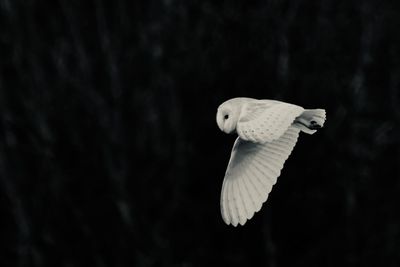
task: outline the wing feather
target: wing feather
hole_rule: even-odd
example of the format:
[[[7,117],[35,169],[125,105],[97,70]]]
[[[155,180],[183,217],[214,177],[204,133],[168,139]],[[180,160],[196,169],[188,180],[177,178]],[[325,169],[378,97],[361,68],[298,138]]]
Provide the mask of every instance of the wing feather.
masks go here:
[[[235,201],[234,183],[234,180],[228,185],[230,185],[229,192],[229,204],[230,216],[232,220],[232,224],[236,227],[239,221]]]
[[[247,177],[243,179],[241,179],[243,183],[245,190],[246,193],[247,191],[247,195],[250,204],[248,208],[248,219],[250,219],[253,215],[253,210],[257,210],[257,201],[255,197],[256,193],[257,194],[251,186],[251,185],[247,184],[249,183],[248,179],[246,179]]]
[[[244,204],[244,200],[241,194],[240,187],[239,183],[240,179],[236,179],[233,184],[234,188],[235,198],[235,203],[238,216],[239,223],[242,225],[246,222],[247,218],[246,210],[245,209]]]
[[[252,208],[251,205],[251,200],[248,194],[248,192],[244,185],[244,183],[243,179],[237,179],[238,183],[239,193],[241,197],[243,205],[245,211],[246,219],[248,219],[251,213]]]
[[[272,181],[272,177],[279,175],[277,174],[279,173],[275,173],[271,167],[263,161],[258,160],[260,159],[255,159],[253,163],[252,164],[253,168],[264,177],[265,177],[270,181]],[[266,189],[269,189],[269,185],[270,187],[269,183],[267,187],[266,185]],[[273,185],[272,183],[271,187]]]
[[[252,184],[254,188],[257,192],[257,197],[259,202],[262,202],[263,196],[263,187],[262,183],[260,183],[259,179],[250,171],[249,170],[248,176],[249,180]],[[248,169],[250,170],[250,168]]]
[[[271,161],[268,157],[266,162],[258,160],[260,159],[255,159],[255,161],[259,162],[259,163],[264,169],[264,171],[269,171],[267,172],[272,173],[273,176],[278,176],[280,175],[280,171],[277,171],[277,167],[274,167],[271,163]]]
[[[223,219],[225,222],[225,223],[229,224],[231,220],[230,217],[229,213],[228,198],[228,191],[226,188],[229,183],[229,181],[225,180],[223,182],[221,197],[221,211]]]
[[[270,181],[272,187],[276,182],[276,176],[277,178],[280,174],[278,170],[278,173],[275,168],[276,167],[271,167],[271,164],[267,164],[263,162],[259,162],[257,161],[261,167],[254,167],[260,172]],[[265,159],[268,160],[270,159]]]
[[[276,101],[260,100],[256,100],[244,105],[238,121],[236,130],[241,138],[247,141],[257,142],[261,143],[270,142],[279,138],[286,132],[296,118],[303,113],[304,109],[300,106]]]
[[[238,137],[234,145],[222,187],[221,198],[221,213],[225,223],[236,226],[239,224],[244,225],[248,219],[252,218],[256,212],[260,210],[263,204],[267,199],[282,170],[284,163],[291,153],[297,141],[300,129],[296,128],[290,126],[281,137],[271,142],[265,143],[256,143],[250,142]]]
[[[269,187],[268,183],[267,183],[264,181],[262,176],[264,175],[258,168],[258,167],[254,165],[254,161],[247,165],[252,175],[255,179],[259,185],[260,192],[261,194],[261,198],[264,199],[265,197],[265,192],[267,192]]]
[[[249,192],[250,194],[251,192],[251,197],[253,201],[255,210],[258,211],[261,209],[262,204],[259,203],[262,203],[261,194],[257,189],[257,188],[251,178],[247,173],[244,173],[244,176],[242,180],[244,180],[245,184],[248,186]]]
[[[261,151],[260,152],[260,158],[264,159],[265,160],[271,160],[268,162],[275,164],[277,164],[279,166],[282,160],[282,157],[278,154],[276,152],[274,153],[268,153],[268,150],[263,150]]]

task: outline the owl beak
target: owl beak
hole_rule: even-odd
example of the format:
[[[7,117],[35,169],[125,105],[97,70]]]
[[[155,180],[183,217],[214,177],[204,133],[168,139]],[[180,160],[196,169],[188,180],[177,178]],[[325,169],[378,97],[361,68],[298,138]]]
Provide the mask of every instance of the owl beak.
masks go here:
[[[226,133],[226,130],[224,126],[225,126],[223,122],[222,121],[220,126],[219,124],[219,127],[221,131]]]
[[[217,124],[220,130],[223,131],[224,131],[224,122],[222,117],[220,113],[218,111],[217,113],[217,119],[216,117],[217,121]]]
[[[225,123],[224,121],[223,126],[221,129],[224,133],[229,134],[233,132],[230,130],[229,123]]]
[[[229,128],[228,130],[229,126],[228,128],[228,123],[224,123],[223,132],[227,133],[228,135],[229,132]]]

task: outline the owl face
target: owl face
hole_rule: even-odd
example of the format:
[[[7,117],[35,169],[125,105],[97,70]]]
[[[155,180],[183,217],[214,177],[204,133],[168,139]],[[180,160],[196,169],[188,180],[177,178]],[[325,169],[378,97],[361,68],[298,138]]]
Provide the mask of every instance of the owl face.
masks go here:
[[[221,130],[222,131],[229,134],[233,132],[236,128],[237,121],[238,117],[238,106],[233,105],[230,103],[224,103],[218,108],[217,115],[217,122],[218,126]]]

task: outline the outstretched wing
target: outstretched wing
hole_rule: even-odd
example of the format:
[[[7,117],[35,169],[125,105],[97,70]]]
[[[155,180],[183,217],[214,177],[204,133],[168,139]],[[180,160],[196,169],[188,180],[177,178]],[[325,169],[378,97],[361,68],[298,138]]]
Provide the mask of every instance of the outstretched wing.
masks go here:
[[[297,141],[300,129],[293,127],[289,127],[281,137],[270,143],[255,143],[243,140],[240,136],[236,139],[224,179],[221,194],[221,211],[223,219],[226,224],[231,224],[235,226],[239,223],[243,226],[247,220],[253,217],[254,213],[260,210],[262,205],[267,199],[270,192],[277,180],[283,167],[284,163],[291,153]]]
[[[289,127],[298,116],[301,115],[304,110],[302,107],[295,105],[277,101],[259,100],[247,103],[244,105],[239,118],[236,129],[239,136],[244,140],[259,143],[270,142],[277,139],[284,134]]]

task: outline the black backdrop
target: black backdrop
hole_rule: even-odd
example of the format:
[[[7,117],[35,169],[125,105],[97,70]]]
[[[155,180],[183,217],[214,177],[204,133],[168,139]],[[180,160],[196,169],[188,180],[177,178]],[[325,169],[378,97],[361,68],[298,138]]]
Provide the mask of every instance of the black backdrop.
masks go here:
[[[300,1],[189,1],[175,0],[153,1],[22,1],[0,0],[0,266],[209,266],[213,264],[221,266],[400,266],[400,260],[400,126],[400,19],[396,5],[384,1],[328,0]],[[310,108],[326,108],[328,118],[326,127],[313,136],[302,134],[264,208],[242,228],[224,225],[220,215],[219,200],[222,180],[235,136],[223,134],[215,123],[216,107],[225,100],[238,96],[283,100]]]

